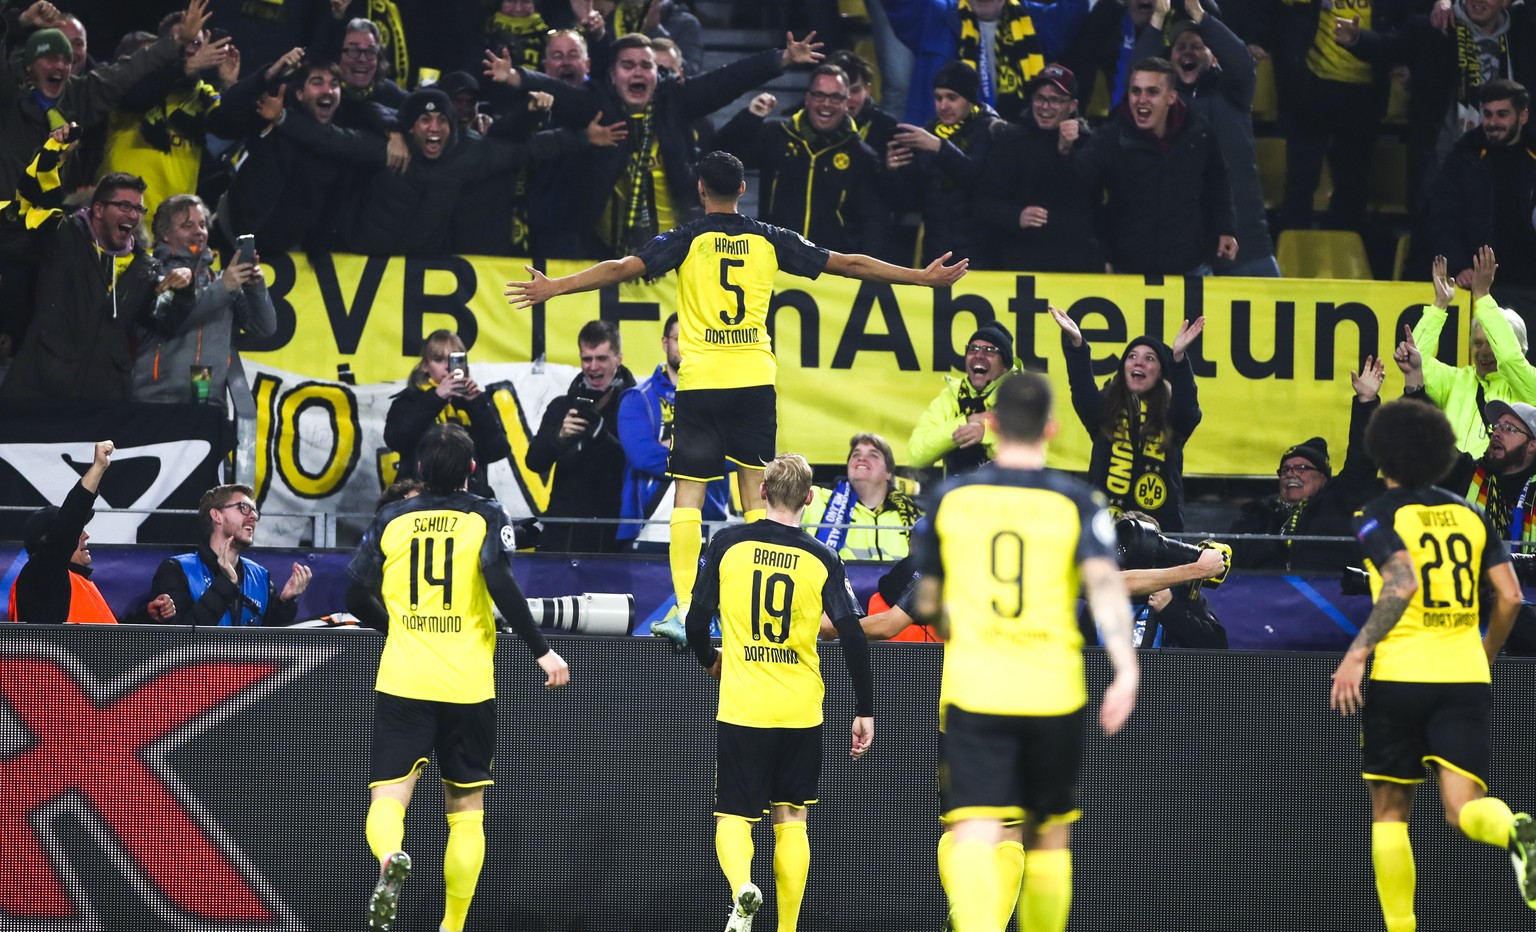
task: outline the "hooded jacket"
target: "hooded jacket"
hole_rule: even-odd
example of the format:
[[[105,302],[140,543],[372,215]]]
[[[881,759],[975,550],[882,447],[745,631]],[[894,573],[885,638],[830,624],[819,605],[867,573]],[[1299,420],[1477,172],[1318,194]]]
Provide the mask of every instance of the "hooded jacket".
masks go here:
[[[1214,261],[1218,237],[1236,233],[1228,175],[1214,132],[1204,118],[1191,113],[1182,99],[1176,99],[1168,111],[1166,135],[1160,139],[1136,128],[1129,106],[1122,106],[1082,150],[1074,154],[1074,164],[1090,185],[1107,193],[1100,238],[1116,273],[1147,274],[1187,274]]]
[[[1218,63],[1205,71],[1193,84],[1184,84],[1174,77],[1178,92],[1191,113],[1199,115],[1214,132],[1226,170],[1239,249],[1238,264],[1274,255],[1256,159],[1252,107],[1257,81],[1257,67],[1244,42],[1215,15],[1205,15],[1197,29]],[[1162,42],[1162,32],[1145,28],[1138,36],[1132,58],[1134,62],[1146,57],[1170,57]],[[1219,259],[1216,268],[1232,263]]]
[[[981,178],[972,192],[972,211],[991,241],[990,264],[982,267],[974,257],[972,267],[1049,272],[1103,273],[1105,260],[1095,230],[1095,203],[1087,183],[1073,167],[1070,156],[1064,157],[1058,153],[1059,131],[1040,129],[1031,112],[1024,115],[1020,125],[999,121],[992,124],[993,142],[984,160]],[[1022,211],[1032,205],[1048,210],[1048,224],[1038,228],[1020,228],[1019,221]],[[1072,149],[1079,152],[1092,136],[1085,123],[1080,124],[1081,134]]]
[[[586,134],[569,129],[537,134],[523,144],[490,138],[478,142],[462,140],[453,120],[441,156],[430,160],[422,156],[410,134],[405,135],[413,156],[403,174],[386,169],[387,140],[372,133],[337,126],[323,127],[301,111],[285,110],[277,130],[316,153],[368,166],[373,170],[359,200],[341,224],[343,246],[350,251],[373,255],[440,255],[451,250],[454,211],[460,192],[469,184],[529,162],[577,152],[587,148]]]
[[[804,109],[786,119],[765,119],[744,108],[721,129],[714,140],[715,147],[739,156],[747,167],[760,169],[759,220],[791,230],[825,248],[836,252],[876,254],[881,235],[891,221],[877,185],[881,159],[863,140],[851,116],[826,134],[814,130]]]
[[[149,402],[186,403],[194,401],[190,379],[191,367],[207,367],[210,371],[209,400],[222,404],[232,358],[237,354],[234,343],[239,332],[268,337],[276,331],[276,314],[265,284],[253,281],[232,292],[223,286],[222,277],[212,272],[214,253],[206,247],[197,254],[173,249],[163,243],[156,246],[154,255],[166,271],[182,268],[192,269],[195,295],[190,315],[174,335],[163,336],[147,330],[139,334],[139,345],[134,367],[134,400]]]
[[[183,325],[194,304],[191,287],[172,291],[170,301],[156,302],[155,290],[163,276],[160,264],[133,240],[123,256],[108,255],[98,247],[86,209],[69,214],[54,206],[62,202],[58,171],[65,150],[50,137],[28,170],[17,201],[6,207],[0,225],[27,230],[40,258],[35,287],[37,314],[0,389],[0,397],[78,398],[101,402],[129,400],[132,388],[132,373],[138,327],[168,337]]]
[[[1525,358],[1512,328],[1491,296],[1485,296],[1474,302],[1473,318],[1481,324],[1498,367],[1485,378],[1478,377],[1475,365],[1451,366],[1433,357],[1433,348],[1439,346],[1440,334],[1447,320],[1447,312],[1431,305],[1426,306],[1413,332],[1415,344],[1431,351],[1423,353],[1424,388],[1428,398],[1445,412],[1457,436],[1457,447],[1476,459],[1487,449],[1488,440],[1481,402],[1495,401],[1536,403],[1536,368]]]
[[[584,385],[584,376],[577,374],[566,393],[553,399],[546,409],[536,435],[530,439],[524,464],[533,472],[546,473],[553,467],[549,503],[543,514],[554,517],[611,518],[619,516],[625,464],[618,426],[621,395],[637,383],[628,369],[620,365],[609,388],[599,397],[596,423],[589,422],[587,433],[567,440],[558,436],[567,412],[579,405],[574,396]],[[554,551],[610,552],[616,540],[613,525],[587,525],[551,524],[544,529],[539,548]]]
[[[965,424],[971,411],[992,410],[996,401],[996,387],[1005,377],[1022,370],[1016,360],[1011,368],[979,390],[973,388],[968,377],[945,376],[945,386],[920,417],[908,441],[908,462],[919,468],[925,468],[942,460],[946,475],[952,475],[961,470],[960,460],[966,452],[956,447],[952,438],[953,433]],[[986,462],[995,458],[997,437],[989,425],[980,444]]]
[[[1427,232],[1435,254],[1447,256],[1450,275],[1472,267],[1472,256],[1484,245],[1491,245],[1500,256],[1527,256],[1536,238],[1530,231],[1531,211],[1536,205],[1536,129],[1528,124],[1514,146],[1491,148],[1482,127],[1466,132],[1448,155],[1429,191]],[[1498,213],[1502,207],[1513,211],[1516,224],[1524,229],[1527,239],[1523,242],[1501,242]],[[1536,271],[1528,268],[1529,262],[1507,262],[1507,272],[1499,278],[1506,284],[1536,284]],[[1516,180],[1513,190],[1504,186],[1511,177]],[[1507,163],[1501,167],[1493,164],[1502,158]]]
[[[1188,358],[1175,364],[1166,345],[1142,336],[1128,344],[1127,350],[1142,342],[1156,347],[1163,370],[1163,379],[1172,385],[1172,393],[1166,415],[1168,435],[1162,449],[1162,489],[1136,504],[1137,509],[1151,515],[1166,533],[1183,531],[1183,447],[1202,419],[1194,376]],[[1073,407],[1092,442],[1088,481],[1097,490],[1106,492],[1116,451],[1114,441],[1102,431],[1106,401],[1105,390],[1095,382],[1090,344],[1085,340],[1075,348],[1064,332],[1062,340]],[[1115,374],[1108,381],[1123,377],[1125,354],[1121,354]],[[1129,481],[1135,485],[1141,476],[1128,474]],[[1137,497],[1139,490],[1133,487],[1130,494]]]

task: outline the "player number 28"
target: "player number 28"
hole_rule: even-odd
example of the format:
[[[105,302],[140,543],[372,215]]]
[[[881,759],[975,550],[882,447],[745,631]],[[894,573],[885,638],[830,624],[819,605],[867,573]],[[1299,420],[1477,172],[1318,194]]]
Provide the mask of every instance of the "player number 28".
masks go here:
[[[1439,540],[1426,532],[1419,541],[1420,547],[1433,552],[1433,559],[1425,561],[1421,566],[1421,574],[1423,605],[1427,608],[1446,608],[1451,602],[1435,598],[1432,585],[1433,571],[1441,569],[1447,556],[1451,562],[1451,581],[1456,602],[1464,608],[1472,607],[1477,589],[1477,576],[1472,567],[1472,546],[1466,535],[1454,533],[1447,536],[1443,555]]]

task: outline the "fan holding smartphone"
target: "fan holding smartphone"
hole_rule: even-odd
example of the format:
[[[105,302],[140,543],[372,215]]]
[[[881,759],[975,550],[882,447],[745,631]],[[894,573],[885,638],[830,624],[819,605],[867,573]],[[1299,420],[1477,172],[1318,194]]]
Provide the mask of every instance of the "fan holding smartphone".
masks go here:
[[[399,455],[398,473],[393,479],[409,479],[417,476],[416,444],[433,424],[451,422],[464,426],[474,441],[476,468],[471,479],[470,492],[489,497],[494,494],[486,479],[488,467],[492,462],[509,456],[510,451],[504,427],[490,395],[473,378],[465,344],[454,331],[443,329],[431,333],[423,343],[420,360],[410,374],[405,389],[394,397],[386,418],[384,440],[389,449]]]

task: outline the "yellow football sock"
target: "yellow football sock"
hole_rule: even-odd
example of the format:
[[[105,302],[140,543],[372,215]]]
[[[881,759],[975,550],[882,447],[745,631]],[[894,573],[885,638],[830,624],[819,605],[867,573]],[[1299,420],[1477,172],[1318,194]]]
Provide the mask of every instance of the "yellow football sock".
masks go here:
[[[699,508],[675,508],[670,517],[670,532],[669,561],[676,598],[680,607],[690,603],[697,574],[701,550],[702,516]]]
[[[952,832],[945,831],[941,833],[936,852],[938,875],[947,900],[950,905],[948,913],[952,915],[954,898],[951,886],[952,869],[949,862],[953,849],[954,840]]]
[[[452,932],[462,932],[483,865],[485,854],[484,813],[479,810],[447,813],[448,839],[444,855],[445,905],[442,929]]]
[[[763,508],[744,510],[744,519],[746,523],[750,523],[764,519],[767,511]]]
[[[1484,797],[1467,803],[1460,810],[1458,822],[1461,831],[1470,838],[1501,849],[1508,848],[1514,817],[1508,805],[1496,797]]]
[[[1023,882],[1018,902],[1020,928],[1035,932],[1061,932],[1066,929],[1071,905],[1071,855],[1068,849],[1031,850],[1023,859]]]
[[[1372,857],[1378,894],[1388,932],[1414,932],[1416,925],[1414,910],[1414,898],[1416,879],[1414,859],[1406,822],[1378,822],[1372,824]]]
[[[994,855],[999,883],[999,906],[996,914],[999,928],[1006,927],[1009,919],[1014,913],[1021,895],[1021,885],[1026,869],[1025,853],[1021,841],[1004,840],[994,847]]]
[[[390,854],[403,849],[405,806],[393,798],[381,797],[371,801],[365,821],[365,835],[371,851],[381,863]]]
[[[806,822],[790,821],[774,825],[775,846],[774,861],[778,919],[777,932],[796,932],[799,914],[807,882],[811,856]]]
[[[978,839],[955,839],[948,857],[951,910],[956,932],[994,932],[1000,927],[994,922],[998,895],[998,879],[993,845]]]
[[[730,896],[734,898],[739,888],[751,880],[751,867],[754,851],[752,836],[752,823],[739,817],[726,816],[717,819],[715,839],[717,858],[730,888]]]

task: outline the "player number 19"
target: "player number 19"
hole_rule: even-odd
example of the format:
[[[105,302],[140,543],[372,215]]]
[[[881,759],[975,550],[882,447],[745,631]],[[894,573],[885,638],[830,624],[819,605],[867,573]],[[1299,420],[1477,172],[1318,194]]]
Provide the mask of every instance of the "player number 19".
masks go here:
[[[756,570],[753,575],[752,596],[752,636],[755,641],[765,639],[773,643],[784,643],[788,637],[792,613],[794,580],[785,573],[774,573],[764,578],[763,570]],[[765,614],[769,620],[764,621]]]

